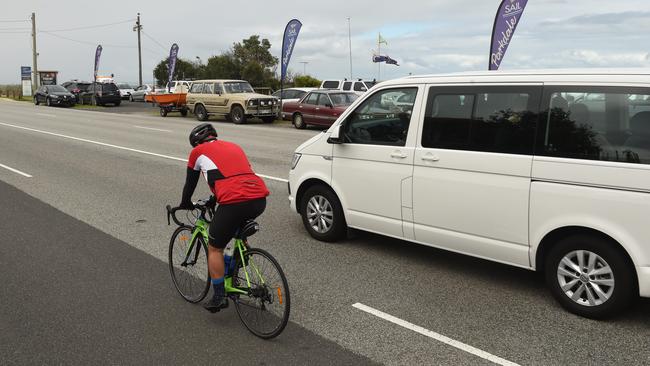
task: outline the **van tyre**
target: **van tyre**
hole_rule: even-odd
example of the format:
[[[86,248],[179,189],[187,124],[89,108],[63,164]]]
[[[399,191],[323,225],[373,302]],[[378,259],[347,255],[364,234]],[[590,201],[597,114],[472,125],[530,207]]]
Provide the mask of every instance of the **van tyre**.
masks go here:
[[[194,112],[196,116],[197,120],[201,121],[205,121],[208,119],[208,115],[206,110],[204,106],[199,104],[195,107],[195,111]]]
[[[304,121],[303,116],[299,113],[295,113],[297,114],[294,114],[292,121],[295,128],[298,129],[304,129],[306,128],[306,124]]]
[[[300,211],[304,226],[312,237],[320,241],[333,242],[344,238],[347,231],[347,226],[341,204],[338,198],[331,189],[322,185],[317,185],[309,188],[304,194],[300,203]]]
[[[589,318],[600,319],[610,317],[620,312],[634,301],[638,293],[635,274],[633,265],[618,246],[612,241],[593,235],[573,235],[559,241],[549,252],[545,265],[545,274],[547,283],[553,295],[565,309],[575,314]]]
[[[230,118],[234,124],[244,124],[246,121],[246,116],[242,107],[237,105],[233,107],[232,108],[230,114]]]

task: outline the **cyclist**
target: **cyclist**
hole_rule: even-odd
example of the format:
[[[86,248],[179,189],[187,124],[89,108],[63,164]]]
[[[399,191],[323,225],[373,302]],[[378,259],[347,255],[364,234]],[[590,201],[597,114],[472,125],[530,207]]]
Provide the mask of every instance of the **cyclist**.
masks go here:
[[[236,144],[217,139],[217,132],[210,123],[201,123],[190,132],[189,141],[193,148],[188,160],[186,181],[183,190],[180,209],[194,209],[194,204],[190,201],[202,172],[218,204],[209,229],[208,252],[208,268],[214,292],[213,297],[204,304],[204,308],[214,313],[229,306],[224,289],[224,256],[223,251],[228,242],[233,238],[237,230],[246,220],[256,218],[264,212],[269,192],[263,180],[254,173],[243,150]]]

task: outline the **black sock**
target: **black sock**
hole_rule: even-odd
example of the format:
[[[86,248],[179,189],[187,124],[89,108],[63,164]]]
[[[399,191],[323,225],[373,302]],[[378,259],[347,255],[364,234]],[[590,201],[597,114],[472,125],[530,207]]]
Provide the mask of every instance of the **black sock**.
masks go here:
[[[212,278],[211,280],[214,292],[214,294],[213,298],[217,300],[221,299],[225,296],[224,279],[223,277],[219,278]]]

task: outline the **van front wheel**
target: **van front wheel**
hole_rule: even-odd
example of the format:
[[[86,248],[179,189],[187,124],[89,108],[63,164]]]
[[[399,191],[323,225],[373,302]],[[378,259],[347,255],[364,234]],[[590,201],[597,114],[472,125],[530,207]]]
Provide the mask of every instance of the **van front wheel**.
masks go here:
[[[300,203],[300,211],[304,225],[311,236],[317,240],[331,242],[339,240],[345,236],[347,227],[341,204],[336,195],[327,187],[320,185],[316,185],[307,189]]]
[[[613,241],[593,235],[574,235],[561,240],[551,249],[545,264],[545,274],[547,283],[554,296],[564,308],[573,313],[585,317],[597,319],[607,318],[616,314],[632,303],[635,297],[636,286],[633,266]]]

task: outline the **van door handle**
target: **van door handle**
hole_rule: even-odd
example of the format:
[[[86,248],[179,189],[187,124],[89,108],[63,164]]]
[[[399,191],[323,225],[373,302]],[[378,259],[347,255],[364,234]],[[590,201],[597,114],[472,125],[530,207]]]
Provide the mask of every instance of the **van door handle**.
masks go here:
[[[403,159],[408,157],[407,156],[407,155],[400,152],[394,152],[389,155],[393,158]]]
[[[425,161],[435,162],[439,161],[439,157],[435,155],[426,155],[421,158],[421,159]]]

